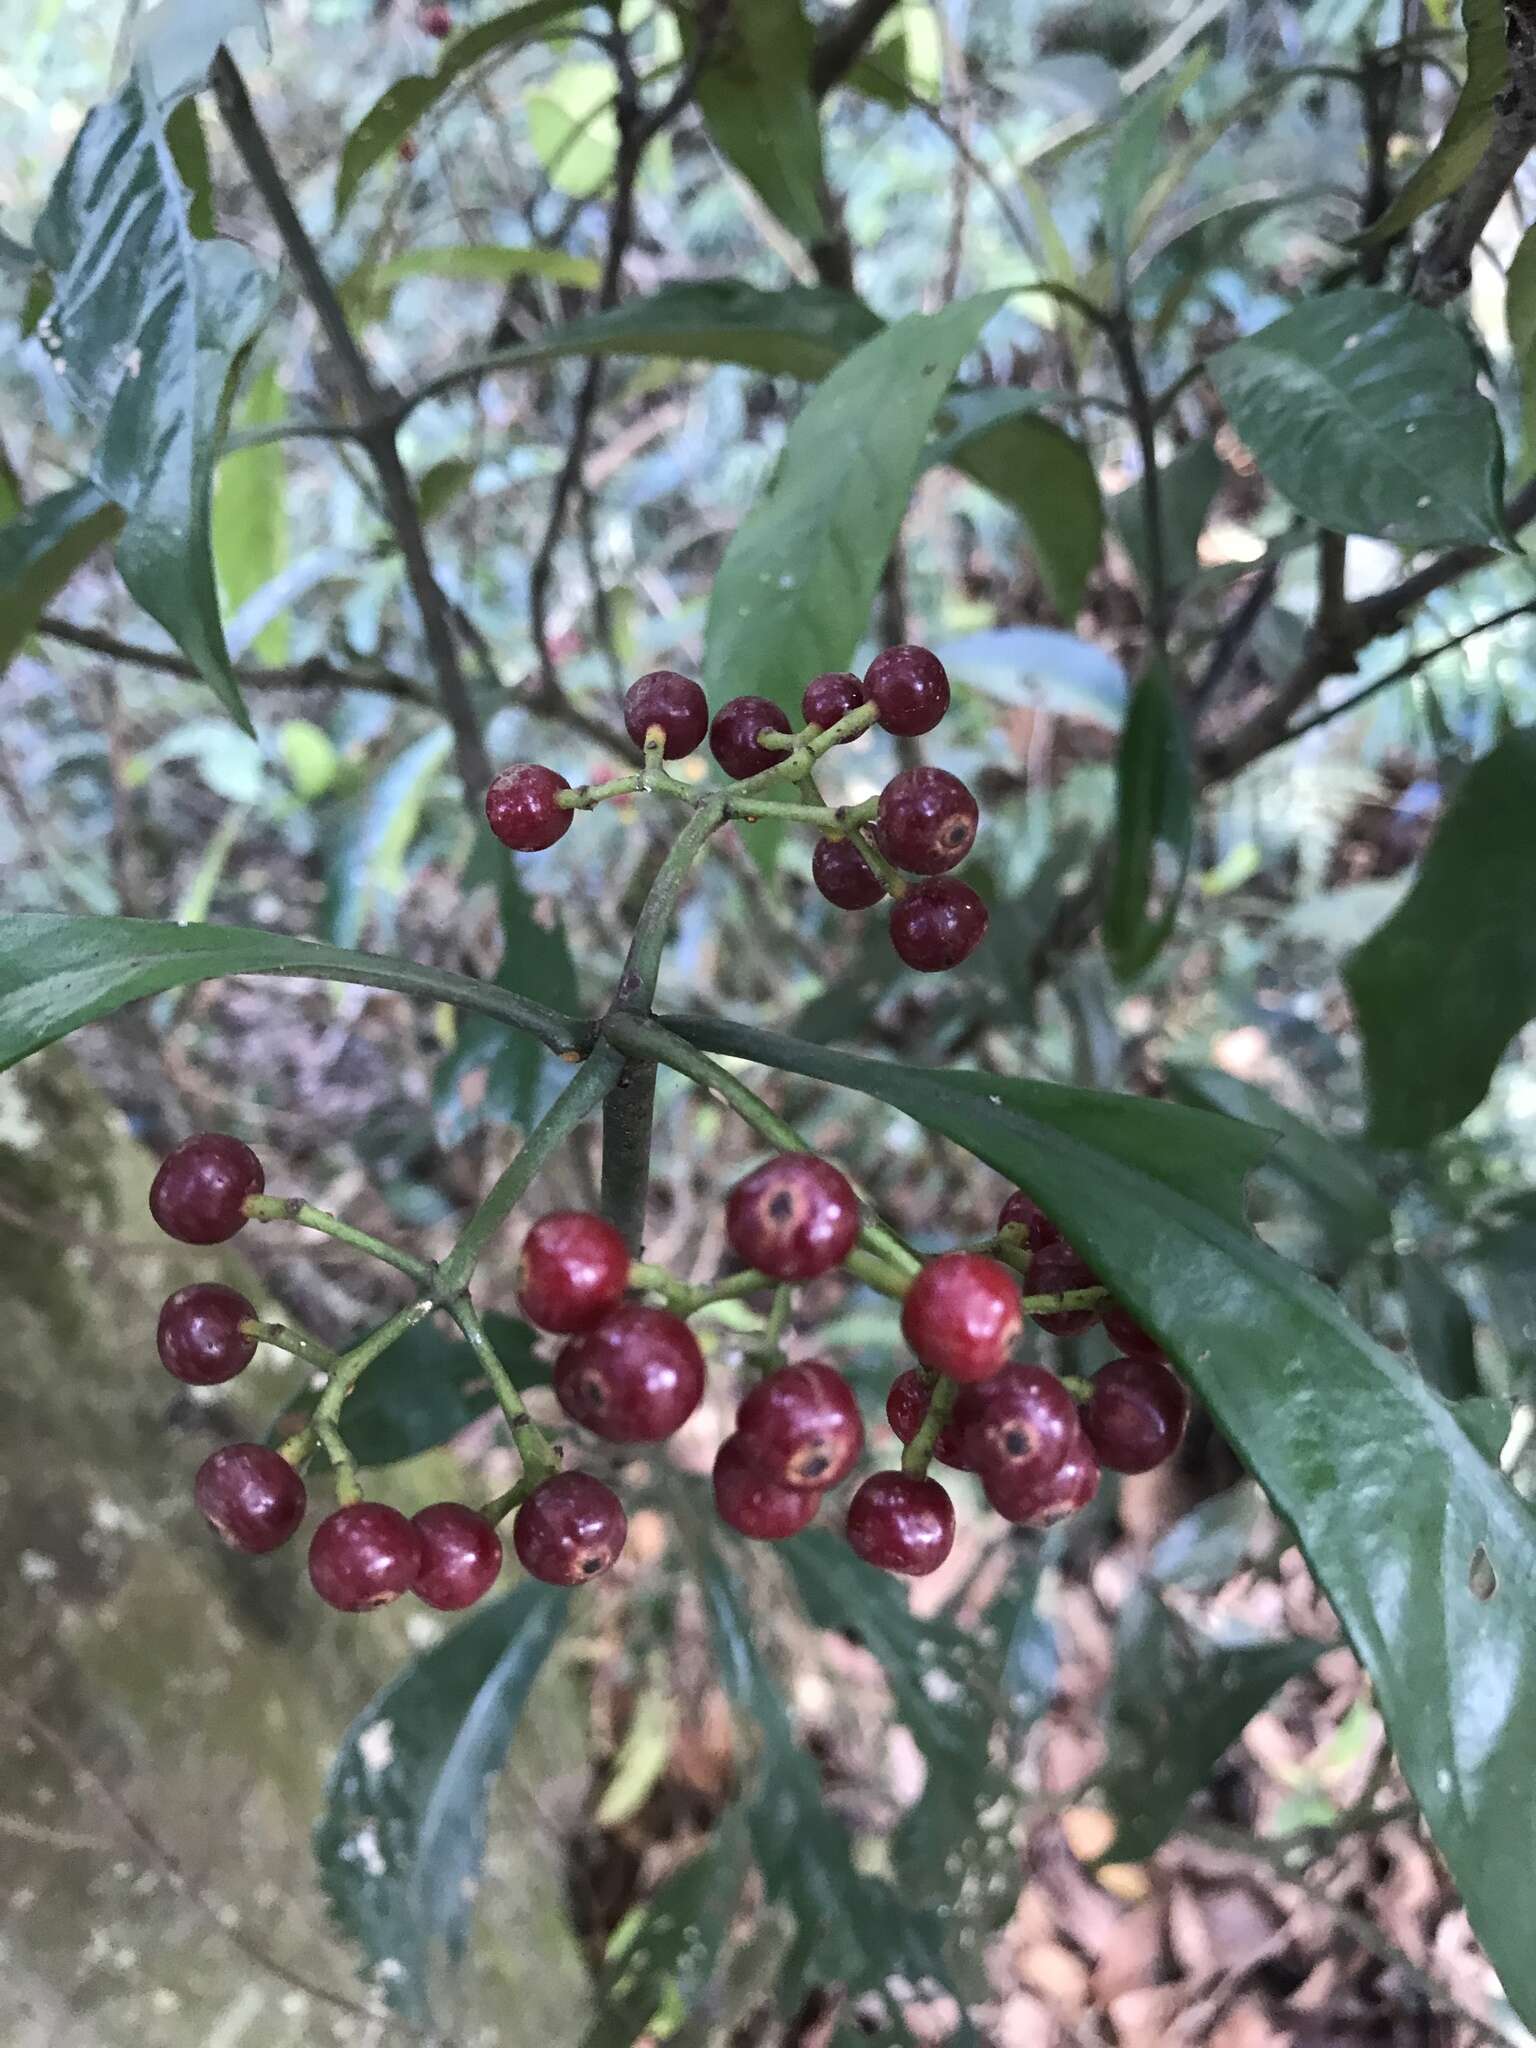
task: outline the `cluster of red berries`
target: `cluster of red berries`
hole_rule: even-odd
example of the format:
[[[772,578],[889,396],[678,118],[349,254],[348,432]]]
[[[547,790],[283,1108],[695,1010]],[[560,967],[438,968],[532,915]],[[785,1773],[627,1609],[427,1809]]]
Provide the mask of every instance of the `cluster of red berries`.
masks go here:
[[[973,847],[979,819],[976,798],[961,780],[943,768],[923,765],[901,771],[883,787],[869,830],[883,863],[922,879],[912,884],[877,873],[854,834],[828,833],[817,839],[811,871],[818,891],[837,908],[857,912],[893,895],[890,931],[895,950],[906,965],[923,972],[945,971],[966,959],[985,938],[989,913],[975,889],[950,875]],[[867,705],[876,724],[895,736],[918,736],[935,728],[950,706],[950,685],[942,662],[921,646],[898,646],[881,652],[861,678],[844,672],[820,674],[806,686],[801,702],[806,731],[796,736],[786,711],[759,695],[731,699],[710,719],[705,693],[696,681],[668,669],[646,674],[629,688],[624,705],[626,731],[638,747],[659,734],[664,761],[689,755],[707,738],[717,764],[733,782],[766,775],[785,763],[786,749],[773,743],[825,733]],[[518,764],[501,771],[487,792],[486,814],[497,839],[518,853],[544,850],[564,836],[575,814],[567,779],[545,765]]]

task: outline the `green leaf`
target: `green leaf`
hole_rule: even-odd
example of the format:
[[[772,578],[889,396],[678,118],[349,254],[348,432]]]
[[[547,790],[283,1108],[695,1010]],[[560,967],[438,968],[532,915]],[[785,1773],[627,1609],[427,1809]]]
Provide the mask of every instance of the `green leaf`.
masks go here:
[[[527,103],[530,139],[554,189],[577,197],[595,194],[611,176],[620,145],[615,106],[615,74],[607,62],[591,61],[565,63],[531,95]]]
[[[1169,590],[1175,594],[1193,580],[1199,569],[1198,545],[1210,508],[1225,472],[1211,440],[1194,441],[1158,469],[1159,507],[1162,529],[1164,574]],[[1150,559],[1147,540],[1145,484],[1140,478],[1117,494],[1111,504],[1114,521],[1144,589],[1150,586]]]
[[[1521,1588],[1536,1582],[1536,1519],[1435,1391],[1349,1321],[1332,1294],[1256,1240],[1241,1221],[1241,1180],[1264,1134],[1175,1105],[1091,1094],[960,1070],[931,1072],[831,1051],[734,1025],[688,1018],[676,1026],[693,1044],[865,1092],[958,1143],[1039,1201],[1137,1319],[1161,1338],[1287,1521],[1369,1673],[1398,1759],[1511,2001],[1523,2017],[1536,2016],[1536,1966],[1524,1905],[1536,1816],[1536,1656]],[[1500,1591],[1490,1600],[1471,1596],[1468,1576],[1477,1555],[1490,1560]]]
[[[1451,1401],[1467,1401],[1484,1392],[1476,1365],[1472,1317],[1462,1296],[1433,1261],[1420,1253],[1405,1253],[1396,1258],[1397,1283],[1402,1293],[1412,1354],[1427,1382]]]
[[[464,976],[394,958],[351,951],[259,929],[202,924],[192,927],[135,919],[19,913],[0,916],[0,1071],[91,1021],[114,1013],[126,1004],[171,989],[228,975],[271,974],[359,983],[447,1003],[502,1019],[509,1026],[549,1034],[548,1042],[561,1043],[569,1023],[554,1012]]]
[[[1463,186],[1481,161],[1492,132],[1495,102],[1508,77],[1508,60],[1505,39],[1505,11],[1500,0],[1463,0],[1462,16],[1467,38],[1467,78],[1451,118],[1431,154],[1413,174],[1384,213],[1360,239],[1370,243],[1399,235],[1422,214]]]
[[[787,706],[797,705],[803,676],[846,666],[867,623],[873,597],[918,475],[928,428],[959,365],[1007,294],[1000,291],[964,301],[933,315],[910,315],[854,351],[810,397],[790,429],[774,479],[735,532],[713,581],[706,631],[705,686],[714,705],[738,694],[761,694]]]
[[[1137,220],[1156,175],[1166,159],[1163,131],[1171,109],[1183,85],[1182,79],[1149,87],[1122,109],[1116,125],[1103,181],[1102,204],[1105,239],[1116,278],[1123,284],[1135,242]]]
[[[817,104],[809,83],[815,35],[798,0],[754,0],[751,6],[733,8],[699,76],[695,93],[712,141],[781,223],[802,242],[814,246],[828,231],[823,205],[824,174]]]
[[[39,332],[76,405],[98,433],[91,478],[127,515],[117,550],[117,565],[131,593],[172,636],[240,725],[251,730],[225,647],[212,562],[210,504],[214,461],[230,373],[271,303],[268,281],[247,252],[231,241],[197,241],[186,220],[186,197],[158,116],[132,78],[117,96],[89,114],[56,181],[35,232],[36,250],[54,274],[57,297]]]
[[[307,719],[290,719],[280,726],[277,737],[278,751],[295,792],[305,803],[314,803],[334,786],[340,760],[334,744],[323,729]]]
[[[348,279],[348,288],[383,289],[420,277],[437,277],[474,282],[503,282],[515,276],[532,275],[578,287],[595,287],[600,280],[600,265],[593,259],[542,248],[471,244],[412,249],[381,263],[362,267]]]
[[[344,945],[356,944],[379,907],[398,896],[404,884],[406,860],[452,744],[451,734],[442,726],[423,733],[394,756],[372,784],[364,788],[340,820],[330,859],[332,885],[329,903],[329,930]]]
[[[1134,689],[1117,756],[1117,812],[1115,858],[1103,928],[1105,945],[1117,976],[1129,980],[1150,964],[1167,940],[1176,919],[1192,855],[1194,823],[1194,779],[1185,722],[1164,668],[1156,665],[1144,674]],[[1172,870],[1163,887],[1161,906],[1152,908],[1158,888],[1157,853],[1163,848]]]
[[[1119,1863],[1147,1858],[1175,1828],[1190,1799],[1208,1782],[1220,1758],[1282,1684],[1309,1667],[1325,1646],[1319,1642],[1287,1641],[1231,1645],[1218,1642],[1171,1613],[1154,1591],[1139,1587],[1122,1609],[1116,1633],[1113,1683],[1106,1713],[1107,1762],[1095,1787],[1117,1825],[1107,1856]]]
[[[121,512],[88,483],[71,486],[18,513],[0,529],[0,672],[4,671],[26,641],[51,601],[93,552],[114,537],[123,522]]]
[[[329,1776],[315,1843],[321,1882],[336,1922],[362,1952],[373,1981],[392,2007],[423,2023],[429,2018],[431,1977],[440,1951],[456,1958],[467,1942],[472,1895],[484,1851],[487,1786],[504,1762],[531,1688],[565,1622],[568,1595],[529,1579],[420,1656],[379,1693],[348,1730]]]
[[[466,30],[445,43],[435,71],[427,76],[410,74],[390,85],[363,117],[344,145],[338,170],[334,206],[336,219],[341,219],[366,174],[401,141],[426,113],[441,101],[453,84],[487,58],[508,53],[539,38],[544,30],[580,12],[578,0],[526,0],[523,4]]]
[[[418,510],[423,521],[429,524],[448,510],[472,483],[479,465],[475,459],[450,457],[433,464],[422,476],[416,486]]]
[[[1066,620],[1076,616],[1087,576],[1099,558],[1103,534],[1103,506],[1094,464],[1084,447],[1052,422],[1037,417],[1025,394],[998,391],[955,394],[946,409],[949,425],[928,448],[927,462],[955,465],[1016,512],[1028,532],[1048,595],[1057,612]]]
[[[1304,303],[1254,336],[1220,351],[1207,366],[1232,423],[1269,481],[1303,514],[1332,531],[1376,535],[1408,549],[1455,542],[1508,543],[1502,508],[1502,446],[1494,411],[1476,388],[1476,363],[1466,339],[1440,315],[1379,287],[1341,290]]]
[[[220,585],[229,609],[235,611],[274,579],[284,564],[287,549],[286,462],[282,442],[275,440],[226,455],[218,469],[213,503],[212,546]],[[236,416],[243,429],[268,425],[282,417],[286,405],[275,365],[253,379]],[[288,658],[288,620],[284,616],[272,619],[252,643],[252,651],[265,662],[280,664]]]
[[[1525,231],[1507,270],[1505,312],[1511,351],[1520,379],[1522,428],[1520,474],[1528,477],[1536,467],[1536,229]]]
[[[197,100],[188,97],[172,109],[165,122],[165,134],[177,174],[187,194],[187,219],[190,232],[199,240],[212,239],[217,233],[212,167]]]
[[[1500,1057],[1517,1031],[1536,1014],[1536,928],[1528,912],[1536,886],[1536,731],[1512,732],[1466,773],[1434,837],[1407,899],[1348,960],[1344,975],[1363,1041],[1372,1141],[1385,1146],[1420,1146],[1461,1121],[1483,1098]]]

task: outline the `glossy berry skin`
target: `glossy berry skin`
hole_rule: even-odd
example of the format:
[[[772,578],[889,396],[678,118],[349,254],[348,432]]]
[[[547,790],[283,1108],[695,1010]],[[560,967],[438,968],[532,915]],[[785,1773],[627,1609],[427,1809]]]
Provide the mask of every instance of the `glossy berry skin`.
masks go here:
[[[148,1196],[152,1219],[172,1238],[191,1244],[208,1245],[226,1241],[242,1228],[246,1220],[242,1205],[247,1197],[263,1192],[266,1178],[260,1161],[250,1147],[230,1135],[203,1132],[185,1140],[166,1156],[156,1173]]]
[[[979,895],[967,884],[948,876],[914,885],[892,910],[890,925],[892,944],[904,964],[920,972],[940,972],[953,968],[970,956],[986,937],[989,915]]]
[[[1125,1356],[1163,1359],[1165,1355],[1162,1345],[1133,1318],[1127,1310],[1117,1304],[1106,1303],[1101,1312],[1104,1331],[1109,1340]]]
[[[840,910],[857,911],[871,907],[886,895],[886,885],[853,842],[823,837],[816,842],[811,863],[813,882],[823,897]]]
[[[256,1318],[253,1305],[234,1289],[217,1283],[199,1283],[178,1290],[163,1303],[157,1326],[157,1350],[165,1370],[184,1384],[205,1386],[226,1383],[242,1371],[255,1352],[256,1338],[240,1334],[239,1323]]]
[[[979,1417],[990,1382],[960,1387],[947,1420],[936,1441],[933,1454],[937,1461],[958,1470],[972,1470],[967,1448],[967,1429]],[[892,1430],[903,1444],[910,1443],[925,1419],[931,1395],[930,1385],[916,1368],[909,1368],[899,1375],[888,1391],[885,1414]]]
[[[929,1261],[913,1282],[903,1302],[901,1321],[906,1342],[925,1367],[963,1383],[986,1381],[1000,1371],[1023,1328],[1019,1281],[1007,1267],[981,1253],[953,1252]]]
[[[549,1584],[568,1586],[582,1585],[607,1570],[622,1552],[627,1534],[627,1518],[619,1499],[605,1483],[583,1472],[566,1472],[542,1482],[517,1511],[513,1525],[513,1548],[520,1563],[531,1576]]]
[[[750,1464],[771,1484],[796,1490],[823,1491],[844,1479],[856,1464],[864,1443],[864,1429],[856,1398],[844,1377],[824,1361],[812,1360],[786,1365],[769,1374],[750,1389],[738,1408],[736,1441]]]
[[[792,730],[789,717],[778,705],[762,697],[746,696],[728,701],[714,717],[709,736],[711,750],[720,768],[733,780],[743,780],[776,765],[786,757],[784,751],[762,747],[758,736],[764,729],[788,735]]]
[[[910,1576],[925,1576],[938,1568],[950,1554],[955,1534],[954,1508],[942,1484],[929,1477],[890,1471],[873,1474],[861,1484],[849,1505],[845,1530],[851,1547],[862,1560],[881,1569]]]
[[[1093,1376],[1088,1400],[1083,1405],[1082,1426],[1102,1465],[1118,1473],[1133,1474],[1149,1471],[1173,1455],[1182,1440],[1189,1413],[1189,1395],[1183,1383],[1162,1359],[1141,1356],[1111,1359]]]
[[[846,672],[829,672],[817,676],[807,685],[802,698],[802,718],[805,725],[814,724],[825,730],[836,724],[867,701],[865,691],[857,676]]]
[[[604,1440],[625,1443],[658,1442],[672,1435],[693,1413],[704,1391],[705,1371],[701,1351],[686,1323],[668,1311],[639,1304],[624,1304],[565,1346],[557,1360],[553,1378],[554,1391],[565,1413]]]
[[[1057,1464],[1035,1469],[998,1470],[983,1480],[983,1489],[989,1505],[1008,1522],[1038,1528],[1048,1528],[1086,1507],[1097,1492],[1101,1475],[1100,1464],[1087,1438],[1079,1433]]]
[[[471,1607],[490,1590],[500,1573],[504,1551],[497,1530],[484,1516],[457,1502],[440,1502],[422,1509],[410,1518],[421,1544],[421,1560],[412,1588],[420,1599],[438,1611],[455,1612]]]
[[[338,1507],[317,1526],[310,1543],[308,1569],[312,1587],[326,1604],[344,1613],[365,1612],[388,1604],[412,1588],[422,1566],[423,1540],[411,1521],[397,1509],[382,1503],[365,1501]]]
[[[1033,1258],[1025,1285],[1030,1295],[1056,1294],[1098,1286],[1098,1277],[1074,1249],[1062,1239],[1044,1246]],[[1098,1307],[1035,1313],[1033,1319],[1041,1329],[1058,1336],[1076,1335],[1092,1326],[1099,1316]]]
[[[976,800],[964,783],[943,768],[923,765],[898,773],[882,790],[875,826],[877,847],[894,865],[927,877],[943,874],[963,861],[975,842],[979,815]]]
[[[575,812],[559,806],[556,799],[571,786],[557,771],[538,764],[518,764],[500,771],[489,787],[485,802],[486,817],[495,838],[514,852],[542,851],[554,845],[570,828]]]
[[[1036,1252],[1061,1241],[1061,1233],[1055,1224],[1023,1190],[1015,1190],[1004,1203],[998,1217],[998,1230],[1015,1225],[1027,1233],[1025,1241],[1029,1249]]]
[[[666,760],[676,759],[690,754],[703,742],[709,726],[708,704],[699,683],[672,670],[658,670],[641,677],[628,689],[624,701],[624,721],[630,739],[643,749],[649,727],[660,726],[665,734],[663,753]]]
[[[919,736],[935,728],[949,709],[950,689],[947,673],[937,656],[922,647],[906,645],[889,648],[876,657],[864,677],[865,696],[876,705],[879,726],[898,736]]]
[[[628,1285],[630,1253],[621,1233],[601,1216],[585,1211],[556,1211],[536,1221],[525,1240],[518,1271],[517,1300],[526,1318],[540,1330],[567,1335],[590,1329],[620,1303]]]
[[[984,1484],[1029,1473],[1039,1475],[1058,1465],[1081,1436],[1077,1406],[1061,1380],[1038,1365],[1009,1365],[982,1389],[983,1399],[965,1434],[965,1449],[973,1469],[982,1477]]]
[[[194,1482],[194,1500],[200,1513],[225,1543],[249,1555],[269,1554],[290,1539],[303,1521],[308,1496],[302,1478],[275,1450],[253,1443],[239,1443],[216,1450],[201,1464]]]
[[[817,1277],[839,1265],[854,1246],[859,1228],[859,1204],[850,1184],[840,1170],[811,1153],[778,1155],[753,1171],[732,1189],[726,1204],[725,1226],[728,1243],[742,1260],[778,1281],[802,1281]]]
[[[724,1440],[716,1456],[712,1478],[715,1507],[722,1520],[739,1534],[757,1541],[778,1541],[800,1532],[814,1517],[822,1497],[820,1489],[779,1485],[764,1475],[738,1433]]]

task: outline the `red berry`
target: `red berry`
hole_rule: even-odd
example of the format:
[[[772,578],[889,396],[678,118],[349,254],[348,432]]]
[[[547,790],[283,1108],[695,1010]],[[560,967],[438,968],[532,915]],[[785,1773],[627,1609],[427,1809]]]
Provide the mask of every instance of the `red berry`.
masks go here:
[[[431,5],[423,8],[418,18],[419,25],[423,32],[438,40],[445,40],[453,31],[453,16],[447,5]]]
[[[865,696],[877,706],[878,722],[885,731],[902,736],[916,736],[929,732],[940,722],[949,708],[950,690],[947,674],[938,657],[918,646],[898,646],[886,650],[874,659],[864,678]]]
[[[415,161],[419,152],[419,147],[412,135],[407,134],[397,145],[396,153],[399,160],[407,166]]]
[[[979,817],[976,799],[962,781],[942,768],[921,765],[898,773],[881,792],[875,828],[878,848],[894,865],[924,876],[939,875],[958,865],[973,848]]]
[[[152,1182],[149,1198],[150,1215],[164,1232],[183,1242],[205,1246],[225,1241],[238,1232],[247,1220],[242,1206],[247,1197],[261,1193],[266,1183],[262,1166],[254,1152],[240,1140],[220,1133],[201,1133],[182,1142],[162,1162]]]
[[[537,1328],[564,1336],[590,1328],[620,1303],[628,1285],[630,1254],[624,1238],[614,1226],[596,1214],[583,1211],[557,1211],[536,1221],[525,1240],[518,1271],[517,1298],[523,1313]]]
[[[1026,1233],[1025,1241],[1029,1249],[1037,1252],[1061,1239],[1061,1233],[1055,1224],[1023,1190],[1016,1190],[1004,1203],[998,1217],[999,1231],[1011,1225],[1022,1227]]]
[[[937,1461],[959,1470],[972,1470],[966,1447],[967,1429],[979,1414],[989,1384],[960,1386],[949,1415],[936,1441],[933,1454]],[[933,1389],[918,1368],[908,1368],[892,1384],[887,1395],[886,1414],[890,1427],[903,1444],[910,1443],[925,1420]]]
[[[563,776],[548,767],[536,764],[518,764],[502,770],[491,783],[485,802],[486,815],[494,836],[512,851],[527,852],[545,850],[562,838],[572,825],[574,811],[558,806],[557,797],[571,786]]]
[[[1102,1465],[1126,1475],[1149,1471],[1173,1455],[1182,1440],[1189,1413],[1189,1395],[1183,1383],[1162,1359],[1143,1356],[1114,1358],[1102,1366],[1093,1377],[1089,1397],[1082,1410],[1082,1426]]]
[[[232,1547],[250,1554],[266,1554],[278,1548],[292,1536],[303,1520],[308,1496],[301,1476],[277,1451],[255,1443],[237,1443],[213,1452],[200,1466],[193,1485],[196,1506],[218,1535]]]
[[[853,1247],[859,1230],[859,1206],[850,1183],[838,1169],[813,1154],[782,1154],[759,1167],[734,1186],[726,1203],[725,1230],[732,1249],[747,1264],[780,1281],[805,1281],[839,1266]]]
[[[731,779],[744,780],[782,762],[786,752],[761,746],[759,735],[765,730],[788,735],[792,729],[788,715],[776,704],[759,696],[744,696],[728,701],[714,717],[709,736],[711,749],[719,766]]]
[[[397,1509],[382,1503],[365,1501],[338,1507],[318,1525],[311,1539],[308,1560],[310,1581],[324,1603],[342,1612],[361,1612],[387,1605],[410,1589],[422,1568],[423,1540],[411,1521]]]
[[[1119,1352],[1129,1356],[1163,1359],[1164,1347],[1148,1332],[1120,1305],[1106,1303],[1101,1311],[1104,1333]]]
[[[619,1499],[607,1485],[584,1472],[563,1472],[540,1483],[518,1510],[513,1523],[513,1546],[520,1563],[530,1575],[546,1583],[567,1586],[579,1585],[607,1570],[622,1552],[627,1534],[627,1518]]]
[[[636,745],[643,748],[649,727],[660,726],[665,734],[663,758],[673,760],[692,753],[704,739],[710,723],[706,697],[699,683],[672,670],[658,670],[642,676],[628,689],[624,701],[624,716],[627,733]]]
[[[1038,1468],[999,1469],[983,1479],[983,1490],[990,1506],[1007,1521],[1039,1528],[1049,1527],[1084,1508],[1096,1495],[1101,1475],[1099,1461],[1087,1439],[1079,1433],[1057,1463]]]
[[[812,875],[815,885],[824,898],[840,909],[854,911],[869,908],[886,895],[886,885],[852,841],[821,837],[816,843],[812,856]]]
[[[965,960],[984,940],[989,922],[987,909],[973,888],[961,881],[947,877],[928,881],[911,888],[892,910],[890,928],[892,943],[903,963],[919,972],[947,971]]]
[[[820,1489],[780,1485],[765,1476],[745,1444],[740,1432],[725,1439],[716,1455],[712,1481],[716,1508],[722,1520],[739,1534],[754,1540],[779,1541],[801,1531],[814,1517],[822,1497]]]
[[[174,1292],[161,1307],[157,1331],[157,1348],[162,1363],[172,1376],[189,1385],[211,1385],[225,1383],[243,1370],[254,1354],[257,1339],[240,1333],[240,1322],[255,1319],[254,1307],[241,1293],[219,1283],[197,1283]]]
[[[1040,1366],[1012,1364],[984,1386],[979,1409],[966,1431],[965,1448],[972,1467],[985,1483],[1028,1473],[1039,1474],[1058,1465],[1081,1434],[1076,1404],[1060,1379]]]
[[[953,1252],[929,1261],[913,1282],[903,1302],[901,1322],[905,1339],[924,1367],[962,1382],[978,1382],[992,1378],[1002,1367],[1023,1326],[1019,1280],[1007,1267],[981,1253]]]
[[[919,1577],[931,1573],[945,1561],[952,1547],[955,1530],[953,1505],[943,1486],[931,1478],[889,1471],[873,1474],[860,1485],[848,1508],[846,1531],[850,1545],[863,1561],[888,1571]]]
[[[829,672],[817,676],[806,686],[802,699],[802,717],[805,724],[813,724],[825,731],[867,702],[864,687],[855,675],[845,672]]]
[[[440,1502],[418,1511],[411,1519],[421,1543],[421,1561],[414,1583],[415,1594],[430,1606],[441,1611],[460,1611],[476,1603],[496,1582],[503,1560],[502,1542],[495,1528],[484,1516],[457,1502]]]
[[[857,1461],[864,1443],[864,1429],[856,1398],[844,1377],[823,1361],[811,1360],[780,1367],[753,1386],[738,1407],[736,1441],[763,1478],[778,1486],[820,1492],[844,1480]]]
[[[553,1388],[565,1413],[600,1437],[613,1442],[658,1442],[673,1434],[690,1417],[702,1396],[706,1374],[701,1351],[686,1323],[669,1311],[638,1304],[624,1304],[565,1346],[554,1367]]]
[[[1099,1286],[1098,1277],[1071,1245],[1059,1239],[1042,1247],[1032,1258],[1026,1283],[1027,1291],[1032,1295],[1057,1294]],[[1077,1334],[1092,1326],[1100,1314],[1096,1306],[1033,1314],[1033,1319],[1041,1329],[1058,1336]]]

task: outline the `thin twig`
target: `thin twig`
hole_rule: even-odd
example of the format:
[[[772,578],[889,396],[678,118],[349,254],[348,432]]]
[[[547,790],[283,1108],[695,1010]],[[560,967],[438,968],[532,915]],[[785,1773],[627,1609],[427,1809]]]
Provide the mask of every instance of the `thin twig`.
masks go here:
[[[415,681],[390,670],[342,669],[320,655],[296,664],[281,666],[235,666],[234,675],[243,689],[300,689],[330,687],[366,690],[429,706],[434,702],[429,692]],[[47,613],[38,620],[35,630],[44,636],[81,649],[165,675],[196,681],[201,673],[182,656],[121,639],[100,629],[80,625]]]

